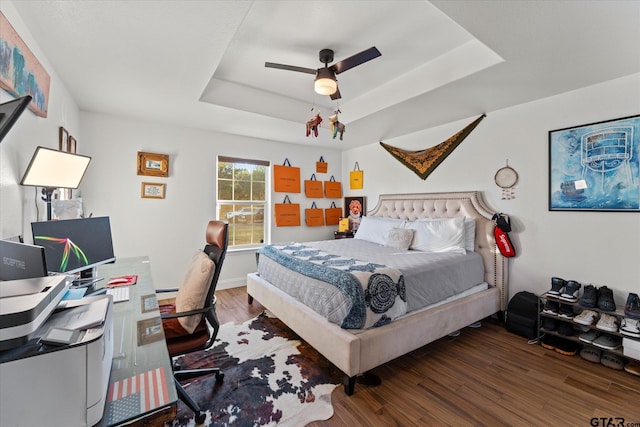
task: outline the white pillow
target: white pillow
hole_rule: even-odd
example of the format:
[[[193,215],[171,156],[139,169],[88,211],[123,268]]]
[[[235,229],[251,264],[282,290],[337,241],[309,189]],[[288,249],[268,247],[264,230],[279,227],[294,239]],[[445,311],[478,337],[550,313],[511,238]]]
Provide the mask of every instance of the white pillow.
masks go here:
[[[433,221],[414,221],[407,227],[415,230],[413,240],[411,244],[410,249],[418,250],[428,252],[445,252],[466,253],[464,239],[464,218],[460,217]]]
[[[387,233],[393,228],[399,228],[404,224],[404,220],[389,218],[367,216],[363,216],[354,238],[365,240],[385,246]]]
[[[469,217],[464,217],[464,246],[466,251],[475,251],[475,237],[476,227],[475,218]],[[440,221],[445,220],[448,218],[422,218],[415,221]]]
[[[414,229],[396,227],[389,230],[386,236],[385,242],[385,246],[401,249],[408,249],[412,241],[414,234]]]

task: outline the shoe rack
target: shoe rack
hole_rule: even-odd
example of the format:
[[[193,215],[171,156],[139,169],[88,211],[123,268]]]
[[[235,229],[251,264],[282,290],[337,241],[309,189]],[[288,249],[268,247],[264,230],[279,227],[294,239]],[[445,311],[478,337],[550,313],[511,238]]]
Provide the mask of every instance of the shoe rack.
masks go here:
[[[631,340],[626,342],[637,343],[640,348],[640,337],[635,337],[620,333],[619,328],[622,323],[622,319],[626,317],[623,308],[618,308],[614,311],[605,311],[598,308],[584,307],[577,302],[569,302],[558,297],[552,297],[545,293],[538,296],[540,309],[538,317],[539,332],[538,339],[538,343],[542,343],[542,338],[545,334],[552,335],[574,342],[582,346],[589,346],[605,352],[611,353],[620,357],[625,361],[640,361],[640,354],[634,349],[633,356],[625,353],[623,345],[616,349],[608,349],[583,341],[579,339],[579,335],[593,329],[601,334],[608,334],[622,339]],[[555,314],[546,313],[542,311],[546,306],[547,301],[555,301],[559,305],[564,304],[572,309],[574,317],[579,315],[583,310],[591,310],[597,313],[599,317],[590,325],[585,325],[575,322],[573,318],[568,318]],[[606,331],[596,327],[598,320],[602,314],[607,314],[613,316],[617,319],[618,330],[615,332]],[[558,332],[559,327],[554,330],[548,330],[544,328],[545,318],[555,319],[559,326],[561,322],[571,325],[574,331],[574,335],[565,335]],[[578,355],[581,347],[579,347],[577,353]],[[561,313],[560,308],[557,313]]]

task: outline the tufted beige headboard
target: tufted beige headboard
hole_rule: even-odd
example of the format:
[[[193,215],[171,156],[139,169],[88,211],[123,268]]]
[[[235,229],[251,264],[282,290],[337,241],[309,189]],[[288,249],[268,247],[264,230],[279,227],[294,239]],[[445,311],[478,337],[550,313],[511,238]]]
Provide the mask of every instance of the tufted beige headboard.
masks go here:
[[[494,213],[488,208],[479,191],[471,191],[467,192],[425,193],[405,194],[388,194],[380,195],[377,205],[366,214],[368,215],[410,220],[421,218],[433,218],[472,217],[476,219],[476,228],[475,251],[481,254],[485,265],[485,279],[488,284],[500,288],[501,310],[506,311],[508,295],[508,259],[502,256],[497,248],[493,232],[495,224],[491,219]]]

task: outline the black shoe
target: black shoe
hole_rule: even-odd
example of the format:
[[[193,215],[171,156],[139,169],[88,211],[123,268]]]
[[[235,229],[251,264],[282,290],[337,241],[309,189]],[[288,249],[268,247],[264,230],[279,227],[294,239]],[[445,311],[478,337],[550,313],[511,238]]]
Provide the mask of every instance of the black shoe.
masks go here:
[[[559,298],[565,301],[572,302],[577,302],[578,298],[577,298],[576,294],[579,290],[581,288],[581,284],[576,281],[570,280],[566,282],[564,293],[563,291]]]
[[[560,304],[558,316],[561,317],[565,318],[570,319],[574,317],[574,313],[573,308],[571,305],[565,304]]]
[[[567,322],[560,322],[560,324],[558,327],[558,331],[557,329],[558,334],[565,336],[573,336],[575,333],[574,329],[572,324]]]
[[[541,342],[542,347],[547,348],[545,349],[555,350],[556,346],[557,346],[560,339],[560,338],[554,335],[549,335],[547,334],[542,337]]]
[[[575,355],[580,347],[580,345],[572,341],[560,338],[559,337],[556,343],[555,351],[561,354],[570,356]]]
[[[552,277],[551,280],[551,288],[546,294],[550,297],[559,297],[563,288],[564,288],[566,284],[566,280],[556,277]]]
[[[637,294],[633,293],[629,293],[625,307],[625,316],[633,319],[640,320],[640,298]]]
[[[590,284],[584,286],[583,294],[580,300],[580,305],[584,307],[593,308],[597,307],[597,289],[594,285]]]
[[[557,319],[548,317],[544,317],[543,324],[543,329],[547,330],[548,331],[555,331],[558,327],[558,323]]]
[[[611,312],[616,310],[616,306],[613,297],[613,291],[606,286],[602,286],[598,291],[598,308],[604,311]]]
[[[551,300],[547,300],[545,304],[543,309],[543,313],[558,315],[559,311],[559,302]]]

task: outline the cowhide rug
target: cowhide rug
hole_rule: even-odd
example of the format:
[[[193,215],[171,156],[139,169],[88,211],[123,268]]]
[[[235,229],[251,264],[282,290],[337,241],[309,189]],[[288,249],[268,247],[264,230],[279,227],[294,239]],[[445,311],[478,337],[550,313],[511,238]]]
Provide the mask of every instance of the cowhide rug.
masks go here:
[[[204,426],[303,426],[312,421],[329,419],[333,414],[330,394],[342,380],[342,373],[326,359],[300,338],[278,319],[265,313],[240,325],[228,323],[221,326],[214,346],[207,350],[183,356],[177,360],[185,370],[211,366],[221,368],[224,374],[224,381],[216,383],[215,374],[192,380],[186,388],[187,393],[208,413]],[[172,426],[194,426],[193,413],[180,401],[178,408],[178,416]]]

